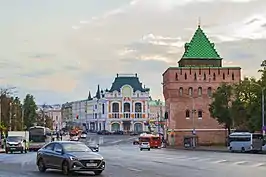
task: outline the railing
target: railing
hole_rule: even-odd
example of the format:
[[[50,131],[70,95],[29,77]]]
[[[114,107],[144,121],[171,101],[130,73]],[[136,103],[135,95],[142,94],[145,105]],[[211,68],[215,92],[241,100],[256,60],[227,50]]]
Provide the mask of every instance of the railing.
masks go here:
[[[142,118],[142,113],[135,113],[135,118]]]
[[[112,118],[120,118],[120,114],[118,113],[112,113]]]

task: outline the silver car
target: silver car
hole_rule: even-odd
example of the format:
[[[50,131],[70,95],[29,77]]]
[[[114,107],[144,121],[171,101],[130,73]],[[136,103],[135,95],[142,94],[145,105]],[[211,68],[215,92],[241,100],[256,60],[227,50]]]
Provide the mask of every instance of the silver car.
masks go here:
[[[95,173],[95,175],[100,175],[104,171],[105,167],[105,161],[103,157],[99,154],[94,152],[87,146],[83,142],[65,141],[59,141],[57,142],[52,142],[46,145],[38,151],[37,156],[37,165],[40,172],[44,172],[48,169],[55,169],[62,170],[63,174],[67,175],[74,171],[91,171]]]
[[[150,151],[150,146],[149,142],[141,142],[139,146],[141,152],[143,149],[148,149],[146,150]]]

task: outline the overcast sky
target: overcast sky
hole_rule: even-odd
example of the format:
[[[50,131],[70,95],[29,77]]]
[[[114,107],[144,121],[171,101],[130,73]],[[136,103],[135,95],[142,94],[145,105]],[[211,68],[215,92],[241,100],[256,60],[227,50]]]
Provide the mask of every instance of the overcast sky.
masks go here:
[[[176,66],[184,51],[184,43],[189,41],[197,28],[199,16],[201,20],[201,26],[211,41],[215,42],[217,51],[223,58],[224,66],[241,66],[243,75],[258,77],[257,71],[261,62],[265,58],[266,52],[266,0],[260,0],[0,0],[0,87],[17,86],[17,95],[23,98],[27,92],[35,96],[38,103],[62,103],[87,98],[89,89],[94,96],[98,83],[103,89],[110,88],[116,73],[138,73],[141,81],[145,86],[151,88],[151,94],[154,99],[163,98],[161,84],[163,72],[170,66]]]

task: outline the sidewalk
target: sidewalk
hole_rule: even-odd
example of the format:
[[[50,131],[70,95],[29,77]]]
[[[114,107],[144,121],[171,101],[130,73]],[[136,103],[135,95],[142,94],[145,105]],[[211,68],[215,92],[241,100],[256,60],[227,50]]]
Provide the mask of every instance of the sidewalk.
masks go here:
[[[228,152],[230,151],[226,148],[228,147],[222,146],[199,146],[195,148],[187,148],[180,146],[169,146],[165,149],[176,150],[181,150],[196,151],[204,151],[219,152]]]

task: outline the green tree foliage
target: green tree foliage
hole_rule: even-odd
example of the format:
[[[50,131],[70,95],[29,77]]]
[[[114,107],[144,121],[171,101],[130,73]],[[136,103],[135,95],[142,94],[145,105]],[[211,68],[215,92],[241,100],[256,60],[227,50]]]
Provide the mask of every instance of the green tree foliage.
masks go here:
[[[220,124],[224,124],[226,129],[227,129],[229,134],[232,126],[233,121],[231,111],[233,92],[233,87],[224,83],[223,83],[220,88],[218,88],[216,92],[213,93],[212,98],[213,100],[211,104],[210,105],[209,109],[211,116],[212,117],[216,119]]]
[[[25,98],[23,103],[24,121],[24,125],[28,128],[34,125],[35,122],[36,124],[36,119],[37,115],[36,110],[37,112],[37,106],[35,102],[35,100],[33,96],[34,95],[27,94]]]
[[[53,119],[50,117],[46,115],[45,118],[45,126],[51,129],[52,131],[53,127]]]
[[[19,131],[23,130],[24,125],[22,125],[22,105],[19,98],[17,97],[13,98],[11,98],[10,109],[11,112],[9,113],[11,114],[10,116],[11,122],[10,120],[11,124],[11,130]]]

